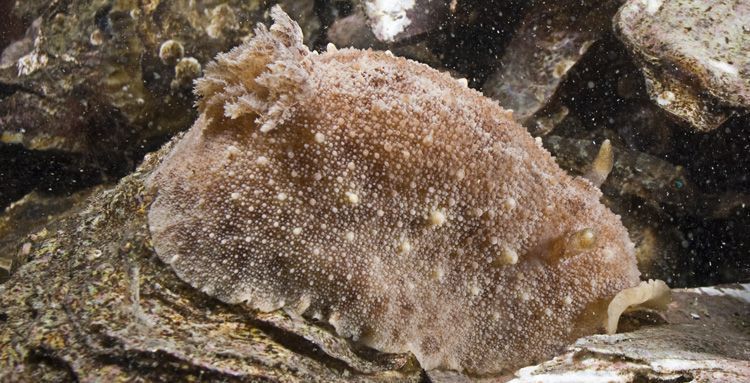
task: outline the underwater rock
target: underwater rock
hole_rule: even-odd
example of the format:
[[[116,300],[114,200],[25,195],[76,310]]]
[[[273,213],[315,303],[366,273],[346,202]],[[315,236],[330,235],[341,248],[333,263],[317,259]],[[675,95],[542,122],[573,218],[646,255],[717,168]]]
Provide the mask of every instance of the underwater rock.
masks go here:
[[[107,178],[102,172],[102,167],[96,164],[94,159],[81,155],[51,151],[33,151],[24,149],[21,145],[0,145],[0,209],[4,209],[10,204],[22,198],[33,190],[57,196],[65,195],[99,183],[105,183]],[[106,169],[113,172],[122,172],[121,164]],[[111,156],[117,156],[113,152]]]
[[[13,42],[23,37],[24,33],[27,29],[30,20],[25,20],[28,22],[25,22],[17,17],[17,15],[12,12],[14,7],[14,2],[8,1],[0,2],[0,52]]]
[[[750,381],[750,336],[747,331],[747,319],[750,315],[750,284],[734,285],[672,290],[673,302],[663,316],[645,312],[635,313],[630,317],[630,332],[609,336],[596,335],[578,340],[567,352],[547,362],[519,370],[511,383],[594,381],[619,382],[672,382],[729,383]]]
[[[514,119],[523,124],[535,124],[537,119],[551,118],[560,109],[554,108],[532,119],[536,113],[541,111],[547,107],[567,73],[587,52],[589,47],[610,30],[612,17],[623,2],[619,0],[597,1],[574,1],[538,2],[531,7],[513,36],[500,61],[501,69],[490,76],[482,87],[485,94],[499,101],[501,105],[514,111]],[[552,129],[540,129],[546,131]]]
[[[378,47],[379,42],[375,36],[367,23],[367,18],[363,12],[354,12],[351,15],[335,20],[327,30],[327,35],[328,41],[339,47],[351,47],[361,49],[373,48]]]
[[[396,56],[403,57],[427,64],[434,68],[443,68],[444,66],[440,59],[430,50],[425,41],[416,40],[406,44],[393,44],[379,41],[375,36],[367,23],[367,18],[363,12],[357,11],[350,15],[336,20],[331,24],[327,31],[327,38],[329,42],[340,48],[348,47],[362,49],[368,49],[389,50]]]
[[[603,304],[622,289],[638,284],[633,247],[619,219],[598,201],[602,193],[587,180],[568,176],[555,163],[547,151],[494,102],[467,88],[466,83],[427,66],[382,52],[330,48],[326,53],[312,53],[303,45],[300,29],[278,7],[271,11],[276,22],[270,31],[260,27],[251,41],[217,57],[197,83],[201,116],[150,178],[147,186],[156,196],[148,214],[155,251],[185,282],[228,303],[245,303],[264,312],[282,308],[295,316],[318,318],[332,324],[338,334],[385,352],[413,352],[424,369],[454,369],[476,374],[499,373],[548,356],[580,335],[597,332],[605,316]]]
[[[78,192],[68,196],[43,195],[37,192],[30,193],[7,207],[0,217],[0,283],[5,282],[13,271],[26,262],[27,257],[35,250],[34,246],[42,242],[49,234],[46,227],[57,221],[64,219],[68,216],[68,211],[83,203],[97,188],[93,188]]]
[[[646,80],[647,88],[652,100],[673,117],[699,131],[709,131],[718,127],[734,113],[745,114],[750,108],[750,47],[746,36],[750,33],[747,21],[750,17],[750,2],[733,0],[705,2],[696,0],[664,1],[629,0],[620,10],[615,18],[616,32],[640,65]]]
[[[408,39],[437,29],[449,14],[450,2],[446,0],[395,0],[391,1],[375,0],[362,0],[362,5],[369,21],[372,32],[377,39],[384,42],[396,42]]]
[[[683,167],[641,152],[614,147],[615,160],[612,172],[602,186],[608,197],[630,198],[635,197],[656,208],[670,206],[684,212],[697,210],[696,203],[702,200],[695,193],[699,193],[688,178]],[[552,135],[544,138],[545,147],[555,156],[556,160],[561,167],[575,174],[584,174],[591,163],[594,159],[599,147],[593,142],[588,140],[561,137]]]
[[[73,0],[60,3],[16,1],[15,13],[23,20],[34,20],[24,38],[11,44],[4,50],[0,64],[0,145],[21,145],[33,156],[44,158],[43,152],[52,152],[59,157],[66,157],[71,164],[64,177],[76,177],[80,168],[97,168],[98,178],[106,180],[120,177],[131,171],[144,153],[163,143],[169,136],[190,126],[194,118],[192,80],[197,76],[200,63],[205,63],[217,53],[238,44],[249,34],[257,21],[263,20],[267,7],[259,1],[232,0],[219,4],[184,0],[139,2],[98,0],[94,1]],[[165,42],[174,42],[180,57],[166,59]],[[28,177],[46,177],[42,172]],[[0,173],[9,172],[0,166]]]

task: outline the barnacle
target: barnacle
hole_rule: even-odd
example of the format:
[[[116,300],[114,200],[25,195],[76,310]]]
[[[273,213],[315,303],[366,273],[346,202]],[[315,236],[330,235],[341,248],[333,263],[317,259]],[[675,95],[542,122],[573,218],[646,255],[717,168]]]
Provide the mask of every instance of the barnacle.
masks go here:
[[[413,352],[424,368],[458,369],[473,374],[495,373],[548,357],[575,338],[601,329],[607,308],[593,310],[622,290],[639,284],[633,246],[619,218],[599,202],[601,193],[589,180],[568,176],[545,150],[497,104],[456,80],[427,66],[385,53],[331,47],[324,53],[310,52],[303,44],[300,28],[278,8],[273,9],[274,24],[269,30],[259,25],[254,38],[208,65],[197,85],[200,116],[147,182],[155,197],[148,213],[155,252],[187,283],[229,303],[245,302],[262,311],[284,309],[296,316],[326,319],[340,335],[387,352]]]

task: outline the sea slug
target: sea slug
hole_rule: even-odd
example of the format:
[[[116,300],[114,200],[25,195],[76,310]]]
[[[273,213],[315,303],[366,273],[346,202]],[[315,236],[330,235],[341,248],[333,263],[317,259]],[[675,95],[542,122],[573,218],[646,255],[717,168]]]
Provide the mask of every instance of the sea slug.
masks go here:
[[[196,87],[200,117],[147,181],[154,198],[147,215],[155,251],[184,281],[228,303],[244,302],[262,311],[284,309],[294,317],[327,320],[340,335],[385,352],[412,352],[425,369],[451,369],[473,374],[499,373],[548,357],[578,337],[603,329],[609,301],[620,291],[640,284],[633,246],[619,218],[600,202],[601,191],[586,178],[570,176],[558,167],[549,153],[496,103],[451,77],[427,66],[382,52],[329,48],[325,53],[310,52],[303,44],[300,28],[278,8],[273,8],[274,25],[269,29],[259,26],[253,39],[209,63]],[[606,159],[592,169],[611,167]]]

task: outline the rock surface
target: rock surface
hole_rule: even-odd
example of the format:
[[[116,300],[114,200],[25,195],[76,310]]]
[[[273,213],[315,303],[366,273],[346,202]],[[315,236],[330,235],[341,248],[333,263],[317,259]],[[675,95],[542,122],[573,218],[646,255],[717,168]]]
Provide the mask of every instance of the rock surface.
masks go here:
[[[9,206],[0,217],[0,283],[5,282],[13,271],[26,262],[26,258],[31,254],[35,244],[41,243],[49,234],[45,227],[66,217],[75,206],[82,204],[93,191],[89,189],[67,196],[44,195],[37,192],[32,192]]]
[[[368,18],[371,30],[377,39],[384,42],[396,42],[408,39],[438,29],[448,15],[451,8],[450,2],[445,0],[393,0],[389,1],[375,0],[363,0],[362,5]]]
[[[750,284],[736,285],[673,290],[673,302],[663,317],[639,313],[631,317],[630,327],[643,326],[635,330],[610,336],[594,336],[580,339],[565,353],[548,362],[519,370],[511,383],[547,382],[551,383],[566,382],[665,382],[728,383],[750,381],[750,320]]]
[[[32,21],[24,37],[4,48],[0,62],[0,158],[4,151],[23,152],[17,157],[32,163],[43,162],[51,155],[55,155],[59,179],[81,178],[80,186],[110,181],[123,176],[132,170],[145,152],[156,148],[172,135],[188,127],[196,116],[193,109],[192,81],[201,74],[201,66],[216,54],[238,44],[249,35],[257,22],[264,20],[267,5],[259,1],[153,1],[147,2],[98,0],[94,1],[75,0],[62,2],[18,1],[14,10],[19,19]],[[0,176],[21,187],[11,192],[12,196],[0,195],[0,206],[4,206],[39,186],[39,182],[27,182],[24,178],[51,178],[47,169],[20,168],[16,163],[1,161]],[[295,2],[296,17],[307,20],[306,27],[315,35],[311,2]]]
[[[698,0],[663,1],[659,0],[630,0],[620,10],[615,18],[615,24],[618,35],[641,65],[649,93],[653,101],[676,118],[688,124],[698,131],[710,131],[721,125],[734,113],[745,114],[750,108],[750,41],[747,37],[750,31],[747,21],[750,17],[750,1],[727,0],[706,2]]]
[[[533,123],[532,116],[546,107],[568,71],[576,64],[592,45],[610,30],[612,18],[622,1],[618,0],[597,1],[593,0],[584,1],[558,1],[550,3],[542,2],[535,3],[526,15],[505,50],[505,55],[500,59],[501,69],[490,76],[483,86],[484,92],[489,96],[498,100],[502,106],[514,110],[514,118],[523,124]]]

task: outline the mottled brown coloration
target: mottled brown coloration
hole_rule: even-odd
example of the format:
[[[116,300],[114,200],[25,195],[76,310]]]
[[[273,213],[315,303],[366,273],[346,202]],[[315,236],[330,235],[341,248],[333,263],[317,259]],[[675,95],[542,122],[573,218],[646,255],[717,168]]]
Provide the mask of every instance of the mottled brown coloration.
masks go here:
[[[339,333],[383,351],[412,351],[425,369],[442,368],[485,374],[509,369],[547,357],[578,336],[599,330],[606,311],[587,311],[639,281],[632,245],[619,219],[599,202],[600,192],[586,180],[569,176],[555,164],[548,152],[495,103],[446,74],[387,53],[333,48],[320,55],[303,46],[300,29],[278,7],[273,13],[276,23],[269,31],[260,26],[253,41],[218,57],[198,83],[201,116],[148,181],[157,194],[148,214],[155,250],[186,282],[229,303],[246,301],[264,312],[277,309],[330,322]]]

